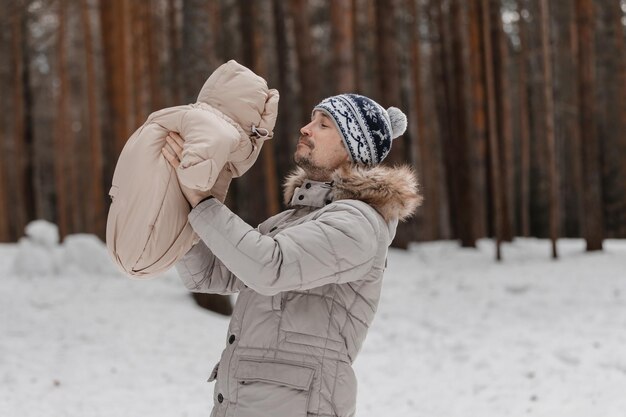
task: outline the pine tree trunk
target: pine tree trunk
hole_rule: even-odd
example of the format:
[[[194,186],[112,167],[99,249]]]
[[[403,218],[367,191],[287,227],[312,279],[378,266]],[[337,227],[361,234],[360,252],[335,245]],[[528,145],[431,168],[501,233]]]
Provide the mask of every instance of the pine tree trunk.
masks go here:
[[[145,67],[145,56],[146,46],[143,42],[144,38],[144,32],[145,16],[143,16],[143,3],[148,0],[141,2],[130,2],[130,25],[131,29],[130,34],[131,51],[133,51],[132,67],[131,72],[133,90],[132,99],[134,114],[135,128],[139,127],[145,120],[147,115],[144,110],[145,94],[144,81],[146,78]]]
[[[10,214],[8,204],[9,190],[7,181],[9,158],[6,145],[9,141],[9,137],[6,127],[10,126],[8,122],[11,116],[11,111],[13,96],[6,94],[0,95],[0,126],[5,127],[0,130],[0,238],[0,242],[11,242],[10,219]],[[11,51],[12,45],[10,41],[13,28],[12,21],[14,13],[13,7],[7,7],[4,13],[0,14],[0,56],[8,58],[0,61],[0,84],[5,85],[10,84],[13,70],[12,55]],[[6,6],[7,2],[3,2],[1,6]]]
[[[623,84],[620,71],[624,71],[624,58],[623,53],[624,33],[622,24],[615,25],[616,16],[624,16],[617,1],[594,2],[596,11],[595,26],[595,43],[597,50],[595,62],[595,79],[596,101],[598,107],[597,116],[597,130],[600,146],[600,153],[602,173],[602,202],[604,221],[604,228],[607,238],[618,237],[618,232],[623,226],[623,222],[626,218],[626,199],[624,195],[624,185],[626,181],[626,168],[623,164],[624,139],[626,133],[620,125],[621,114],[626,110],[623,104]]]
[[[113,159],[117,159],[128,138],[134,129],[135,123],[132,112],[132,90],[130,84],[132,63],[129,48],[130,33],[129,26],[130,7],[126,0],[110,0],[101,2],[101,27],[105,68],[105,76],[107,96],[107,101],[110,107],[108,123],[112,124],[113,140]]]
[[[423,210],[427,210],[426,206],[431,204],[436,218],[436,224],[432,226],[435,234],[433,239],[450,239],[454,237],[451,224],[450,207],[447,190],[447,174],[445,168],[444,156],[445,152],[442,131],[443,127],[440,120],[445,112],[445,97],[441,81],[443,77],[440,56],[441,44],[433,34],[437,32],[431,23],[433,19],[428,19],[430,37],[434,38],[437,42],[429,42],[429,47],[422,50],[425,64],[421,66],[424,72],[423,94],[421,99],[425,101],[424,110],[424,116],[426,120],[424,126],[427,130],[423,140],[426,151],[422,153],[424,159],[428,159],[428,163],[423,163],[429,170],[423,179],[426,183],[430,181],[430,188],[424,188],[425,196]],[[439,9],[435,2],[429,1],[421,8],[428,17],[437,14]]]
[[[395,32],[395,24],[396,2],[392,0],[376,0],[376,25],[378,58],[376,62],[378,66],[378,81],[380,92],[380,96],[377,101],[385,108],[392,106],[400,106],[400,90],[397,45],[397,36]],[[387,159],[387,163],[402,162],[406,160],[406,156],[404,147],[401,141],[396,141]]]
[[[7,155],[5,145],[9,139],[5,129],[0,129],[0,233],[0,242],[11,242],[10,223],[10,216],[8,204],[9,196],[8,186],[6,179],[8,174],[7,169],[9,159]],[[9,57],[11,56],[10,46],[8,40],[10,36],[9,34],[12,29],[11,21],[13,10],[9,9],[7,12],[0,15],[0,56]],[[0,95],[0,126],[8,126],[7,120],[10,116],[10,100],[13,98],[6,95]],[[0,62],[0,83],[8,84],[11,71],[11,64],[10,59],[5,59]]]
[[[494,229],[496,245],[496,259],[501,261],[501,245],[503,229],[503,211],[501,187],[498,130],[496,104],[496,97],[495,78],[493,64],[493,53],[491,33],[490,4],[490,0],[481,0],[481,10],[483,25],[483,31],[482,35],[484,52],[484,61],[485,77],[488,117],[488,130],[490,177],[491,198],[493,207]]]
[[[462,247],[476,247],[477,234],[476,229],[474,200],[475,190],[473,179],[473,173],[470,167],[470,153],[467,103],[469,102],[466,84],[467,64],[465,60],[465,40],[467,36],[464,16],[464,10],[459,0],[451,0],[450,7],[451,56],[453,88],[451,106],[454,110],[452,121],[456,131],[449,137],[453,145],[450,153],[455,169],[456,196],[457,202],[458,232]]]
[[[289,2],[291,17],[293,19],[295,30],[295,39],[301,95],[300,125],[310,122],[311,111],[320,99],[317,96],[319,87],[318,76],[318,66],[315,60],[311,46],[313,41],[310,31],[311,30],[307,0],[293,0]]]
[[[285,178],[293,168],[293,155],[299,134],[300,124],[300,114],[298,110],[300,103],[300,97],[297,91],[297,65],[295,61],[296,52],[294,47],[295,39],[294,31],[289,29],[287,17],[289,5],[281,0],[273,0],[273,8],[275,17],[276,47],[277,54],[278,82],[277,86],[280,93],[280,108],[288,110],[279,112],[279,117],[274,130],[275,152],[277,167],[277,176],[279,180]]]
[[[275,84],[272,79],[276,76],[274,71],[273,58],[269,55],[273,54],[275,49],[270,38],[272,32],[266,32],[262,27],[273,27],[273,15],[271,3],[266,3],[262,5],[256,5],[256,17],[261,19],[260,24],[253,25],[253,63],[252,67],[256,73],[265,78],[270,86]],[[274,139],[265,141],[261,153],[264,175],[264,190],[266,197],[266,207],[265,212],[267,217],[277,214],[280,210],[279,182],[277,176],[276,166],[274,154]]]
[[[626,97],[626,47],[625,34],[626,30],[624,26],[623,21],[626,17],[622,11],[618,2],[612,2],[613,7],[611,15],[613,19],[614,32],[616,49],[618,84],[617,89],[618,93],[617,100],[617,127],[616,131],[622,133],[617,135],[618,142],[616,152],[617,154],[621,155],[621,161],[619,165],[621,169],[621,191],[618,191],[621,199],[618,211],[621,214],[618,221],[618,226],[615,231],[615,236],[619,238],[626,238],[626,133]]]
[[[4,168],[6,165],[5,160],[4,155],[0,155],[0,213],[3,213],[0,217],[0,242],[7,242],[11,241],[9,234],[9,217],[8,204],[7,204],[9,200],[7,191],[5,185],[5,175]],[[4,143],[5,137],[4,132],[0,130],[0,141]],[[0,112],[5,109],[0,108]]]
[[[69,135],[69,130],[67,125],[68,109],[67,51],[65,39],[66,39],[66,0],[59,0],[58,51],[58,74],[60,86],[57,101],[57,107],[55,137],[55,179],[57,196],[56,205],[56,218],[59,231],[59,236],[61,240],[70,233],[71,221],[69,217],[69,201],[67,193],[68,188],[68,144],[66,139]]]
[[[160,69],[161,65],[159,51],[157,42],[157,38],[163,28],[157,27],[155,32],[155,18],[154,5],[152,1],[142,2],[143,8],[142,13],[145,19],[144,36],[143,44],[145,44],[147,60],[147,70],[148,82],[147,80],[149,104],[146,105],[147,112],[150,113],[164,107],[163,90],[166,88],[160,83],[161,75]],[[210,2],[212,4],[217,2]]]
[[[0,148],[1,151],[0,156],[0,213],[2,213],[0,216],[0,242],[10,242],[11,240],[9,225],[10,224],[9,207],[8,208],[9,195],[5,180],[5,168],[8,164],[7,158],[3,148]],[[0,117],[0,122],[4,122],[4,117],[8,112],[6,107],[4,98],[0,96],[0,110],[2,117]],[[0,144],[6,143],[7,139],[4,129],[0,129]],[[7,57],[10,54],[4,54],[4,50],[0,48],[0,53]],[[0,23],[4,23],[1,20]]]
[[[594,62],[595,58],[594,43],[594,6],[592,0],[576,0],[577,15],[579,38],[579,58],[580,78],[579,83],[580,105],[580,115],[582,147],[584,194],[583,233],[587,243],[587,251],[602,250],[603,232],[602,197],[600,171],[599,141],[597,136],[594,79]]]
[[[12,219],[10,226],[13,230],[12,235],[17,237],[22,235],[24,228],[32,214],[32,210],[29,206],[27,197],[31,195],[29,177],[28,145],[27,128],[25,121],[27,110],[25,100],[25,77],[27,69],[24,49],[25,25],[25,11],[23,7],[15,7],[12,19],[12,30],[13,80],[12,90],[13,94],[13,103],[12,108],[13,122],[12,139],[14,156],[8,165],[11,167],[7,174],[7,178],[12,189],[11,196],[12,206],[10,219]]]
[[[230,59],[229,43],[224,41],[225,37],[223,35],[222,9],[220,1],[211,1],[204,6],[208,8],[209,19],[209,23],[211,27],[213,37],[214,51],[212,54],[216,59],[216,65],[220,65]]]
[[[520,16],[519,25],[520,51],[518,63],[519,79],[519,107],[520,129],[520,201],[519,206],[521,235],[526,237],[530,236],[530,139],[529,115],[528,88],[527,74],[528,70],[528,45],[527,36],[528,26],[525,18]]]
[[[182,40],[181,31],[178,18],[179,12],[178,6],[179,0],[167,0],[168,39],[168,43],[169,53],[171,56],[167,70],[171,93],[171,101],[176,104],[182,104],[184,95],[182,80],[181,82],[182,75],[181,62]]]
[[[392,1],[376,0],[377,19],[376,23],[378,60],[378,81],[381,94],[380,98],[372,97],[385,108],[392,106],[401,107],[401,101],[400,78],[395,28],[396,2]],[[392,148],[385,160],[386,164],[391,165],[405,163],[408,159],[408,152],[409,146],[405,145],[404,139],[398,139],[393,142]],[[391,246],[402,248],[407,248],[412,234],[411,226],[401,225]]]
[[[529,66],[532,70],[529,74],[529,100],[531,137],[530,178],[530,214],[531,236],[543,238],[549,238],[550,190],[549,185],[549,164],[547,158],[548,153],[545,126],[545,111],[544,87],[545,81],[542,70],[541,37],[541,21],[539,7],[539,0],[530,0],[527,5],[531,17],[528,23]]]
[[[354,24],[353,9],[353,0],[335,0],[330,4],[331,12],[332,42],[333,46],[334,77],[336,83],[335,88],[338,93],[353,92],[355,88],[355,78],[353,40],[353,28]]]
[[[577,24],[574,18],[576,5],[570,4],[568,8],[568,14],[569,40],[567,45],[563,48],[568,57],[569,67],[566,73],[567,81],[567,95],[568,99],[564,105],[568,116],[565,133],[563,138],[568,145],[568,155],[562,159],[568,164],[567,177],[569,181],[568,193],[566,206],[569,218],[565,225],[570,228],[569,236],[576,237],[582,236],[582,228],[584,208],[584,192],[582,160],[582,152],[580,114],[580,100],[578,88],[580,73],[578,66],[578,52],[579,44]]]
[[[559,182],[557,165],[555,135],[554,132],[554,106],[552,72],[552,54],[550,38],[550,18],[547,0],[540,0],[541,35],[542,43],[542,53],[544,84],[544,96],[546,112],[544,114],[544,119],[548,153],[547,157],[549,166],[550,202],[549,232],[552,245],[552,257],[557,259],[557,248],[556,244],[559,233]]]
[[[513,238],[513,223],[514,215],[513,192],[514,188],[513,165],[513,148],[511,114],[510,94],[507,79],[508,58],[499,0],[490,0],[490,11],[491,43],[492,47],[494,79],[498,136],[498,152],[493,155],[500,159],[498,175],[501,189],[498,191],[501,197],[502,217],[501,222],[502,239],[510,242]]]
[[[408,115],[408,127],[411,133],[411,137],[414,142],[414,158],[420,184],[419,188],[427,203],[418,210],[416,223],[419,240],[434,240],[438,237],[439,213],[439,201],[434,191],[436,192],[434,166],[437,158],[434,146],[429,146],[429,141],[433,140],[430,123],[425,116],[423,80],[424,75],[423,70],[424,61],[422,57],[422,42],[420,37],[419,12],[416,0],[407,0],[407,8],[412,18],[412,26],[410,32],[411,37],[410,66],[412,70],[411,89],[413,96],[414,111]]]
[[[439,134],[445,171],[445,180],[441,182],[449,204],[448,216],[452,229],[452,237],[460,239],[462,245],[471,247],[475,245],[475,223],[473,223],[473,211],[471,191],[473,181],[467,178],[469,169],[467,144],[468,140],[467,113],[464,104],[467,100],[465,81],[462,35],[458,31],[465,26],[461,24],[460,3],[451,3],[451,9],[447,11],[445,5],[439,2],[430,2],[431,18],[437,29],[437,40],[433,45],[433,72],[436,76],[434,85],[437,107]],[[465,214],[466,209],[471,212]]]
[[[452,84],[450,77],[448,51],[448,37],[441,3],[436,0],[429,2],[429,16],[436,31],[431,44],[432,52],[431,58],[433,79],[433,89],[438,125],[438,135],[441,146],[442,158],[442,165],[444,174],[441,178],[441,188],[449,203],[449,210],[448,214],[452,238],[459,238],[459,231],[457,211],[459,207],[457,195],[455,168],[452,157],[454,152],[452,148],[452,131],[453,109],[451,108],[452,100],[450,89]]]
[[[570,3],[559,3],[551,7],[551,18],[554,29],[552,33],[554,73],[553,83],[555,140],[557,145],[557,163],[559,167],[560,187],[560,235],[564,237],[580,237],[580,213],[582,205],[582,192],[580,168],[580,141],[577,90],[577,48],[576,25],[573,17],[574,5]]]
[[[212,19],[211,10],[204,0],[185,0],[183,4],[183,23],[182,27],[183,39],[183,54],[186,58],[183,70],[184,80],[184,103],[194,103],[202,86],[219,63],[216,51],[215,34],[214,29],[210,23]]]
[[[376,33],[374,29],[376,26],[376,11],[375,2],[368,0],[355,0],[354,10],[355,14],[354,19],[354,32],[353,37],[355,44],[355,52],[356,91],[362,94],[374,96],[378,95],[376,92],[378,88],[375,77],[377,66],[373,64],[376,54]]]
[[[87,108],[89,136],[89,195],[90,207],[87,220],[87,232],[96,234],[104,240],[106,227],[105,198],[105,193],[103,187],[103,181],[102,140],[100,126],[100,115],[97,102],[96,91],[96,79],[95,75],[92,31],[87,0],[81,0],[81,7],[82,29],[85,38],[86,82],[85,88],[87,96]]]
[[[80,175],[84,171],[83,164],[86,153],[83,138],[86,136],[82,127],[85,123],[83,111],[85,107],[85,94],[79,87],[84,81],[84,61],[80,59],[79,53],[75,52],[66,54],[67,61],[65,65],[66,71],[61,77],[60,82],[67,82],[67,111],[65,115],[68,136],[66,138],[66,147],[65,152],[73,157],[67,159],[68,167],[67,173],[69,185],[68,202],[70,221],[69,233],[76,233],[85,229],[85,206],[81,197],[85,192],[86,186],[83,182],[84,176]],[[80,14],[78,13],[80,4],[76,2],[66,2],[65,9],[66,27],[65,44],[68,51],[80,51],[84,46],[83,37],[80,31]]]
[[[486,156],[487,138],[485,89],[483,53],[481,38],[482,22],[480,12],[480,5],[478,1],[472,0],[468,4],[469,42],[469,66],[471,94],[470,107],[470,123],[468,132],[470,136],[469,154],[472,179],[475,185],[473,191],[474,224],[476,237],[487,236],[487,209],[484,204],[487,200],[486,191],[487,186],[485,165],[487,160]]]

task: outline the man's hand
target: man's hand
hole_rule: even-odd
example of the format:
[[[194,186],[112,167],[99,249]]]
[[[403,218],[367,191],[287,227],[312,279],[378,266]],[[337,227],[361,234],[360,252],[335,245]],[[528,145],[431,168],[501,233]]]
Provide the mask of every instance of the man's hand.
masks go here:
[[[175,170],[180,165],[180,161],[182,157],[182,152],[184,140],[175,132],[168,132],[168,134],[165,139],[166,139],[166,145],[162,148],[162,152],[165,157]]]
[[[164,156],[176,172],[182,158],[183,140],[177,132],[169,132],[166,138],[166,144],[161,151]],[[210,190],[203,193],[199,191],[190,189],[182,185],[179,180],[179,185],[183,194],[193,208],[203,199],[211,195],[211,191]]]

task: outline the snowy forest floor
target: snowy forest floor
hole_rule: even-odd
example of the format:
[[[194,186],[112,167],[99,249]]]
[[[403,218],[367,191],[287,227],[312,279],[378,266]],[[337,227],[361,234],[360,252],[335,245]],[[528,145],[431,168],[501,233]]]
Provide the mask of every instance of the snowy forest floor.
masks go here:
[[[504,262],[495,263],[493,241],[479,240],[478,249],[463,249],[453,242],[416,243],[407,251],[391,250],[378,312],[362,350],[354,365],[359,382],[357,417],[403,416],[428,417],[622,417],[626,415],[626,241],[607,240],[604,252],[585,254],[583,240],[559,240],[560,260],[551,260],[548,240],[518,239],[503,247]],[[0,250],[0,416],[7,417],[140,417],[207,416],[212,406],[213,383],[205,382],[226,343],[228,319],[197,308],[173,269],[157,279],[145,281],[130,280],[120,275],[96,275],[75,269],[57,276],[21,276],[12,269],[19,245],[2,244]]]

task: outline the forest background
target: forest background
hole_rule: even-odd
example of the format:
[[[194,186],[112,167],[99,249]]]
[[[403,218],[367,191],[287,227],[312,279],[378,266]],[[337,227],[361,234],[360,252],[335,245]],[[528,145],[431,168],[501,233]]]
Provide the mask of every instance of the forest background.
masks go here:
[[[282,93],[274,139],[265,144],[261,157],[248,173],[232,183],[227,202],[243,219],[254,225],[282,209],[281,180],[293,167],[292,157],[301,126],[309,120],[312,107],[323,98],[343,92],[357,92],[371,97],[386,107],[397,106],[407,113],[410,127],[402,139],[396,140],[386,164],[410,163],[419,175],[424,201],[415,218],[400,228],[394,246],[405,247],[411,241],[454,239],[471,248],[482,237],[494,237],[498,243],[520,236],[585,238],[588,250],[601,249],[604,238],[626,238],[626,0],[289,0],[142,0],[0,0],[0,242],[13,242],[23,235],[25,224],[36,218],[57,223],[61,238],[72,233],[92,233],[104,240],[111,181],[117,159],[128,137],[158,108],[193,103],[206,78],[221,64],[232,58],[254,70]]]

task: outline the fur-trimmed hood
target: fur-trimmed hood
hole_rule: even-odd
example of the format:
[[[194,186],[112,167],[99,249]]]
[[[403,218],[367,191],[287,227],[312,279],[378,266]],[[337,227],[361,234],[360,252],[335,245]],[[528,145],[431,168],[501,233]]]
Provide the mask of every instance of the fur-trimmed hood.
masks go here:
[[[387,222],[396,219],[401,221],[409,218],[422,203],[422,197],[418,191],[418,182],[414,170],[406,165],[395,167],[389,167],[381,165],[370,167],[364,167],[356,165],[340,167],[332,174],[333,200],[352,199],[363,201],[376,209]],[[304,170],[298,167],[286,178],[284,185],[284,204],[289,205],[296,188],[301,186],[307,178]]]

